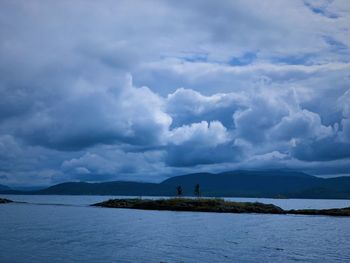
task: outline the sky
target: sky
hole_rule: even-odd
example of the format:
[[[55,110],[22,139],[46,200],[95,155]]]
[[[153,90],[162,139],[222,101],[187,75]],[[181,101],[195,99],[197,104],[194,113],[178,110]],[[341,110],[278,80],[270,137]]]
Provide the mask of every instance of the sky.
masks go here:
[[[122,180],[158,182],[174,175],[196,172],[217,172],[240,169],[250,170],[283,169],[303,171],[320,177],[350,175],[350,1],[276,0],[219,0],[163,1],[109,0],[98,1],[68,0],[0,0],[0,185],[49,185],[67,181],[88,181],[92,182]]]

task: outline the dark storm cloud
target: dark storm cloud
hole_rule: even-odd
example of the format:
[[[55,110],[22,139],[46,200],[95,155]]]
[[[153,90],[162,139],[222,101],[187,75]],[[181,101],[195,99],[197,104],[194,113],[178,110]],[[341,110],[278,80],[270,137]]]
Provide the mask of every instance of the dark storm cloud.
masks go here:
[[[318,141],[304,141],[292,149],[292,155],[301,160],[310,161],[326,161],[350,158],[350,143],[344,143],[336,141],[334,138],[329,138]]]

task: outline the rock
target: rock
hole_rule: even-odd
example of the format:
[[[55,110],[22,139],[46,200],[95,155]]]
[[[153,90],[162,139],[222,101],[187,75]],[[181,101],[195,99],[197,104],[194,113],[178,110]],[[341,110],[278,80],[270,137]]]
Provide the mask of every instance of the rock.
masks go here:
[[[6,199],[4,199],[0,198],[0,204],[4,204],[13,202],[13,201]]]

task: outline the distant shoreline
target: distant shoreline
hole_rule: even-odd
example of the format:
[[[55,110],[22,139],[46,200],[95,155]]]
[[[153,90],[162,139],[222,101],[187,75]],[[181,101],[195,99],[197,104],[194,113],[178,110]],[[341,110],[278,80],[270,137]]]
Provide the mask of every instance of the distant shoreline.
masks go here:
[[[226,213],[248,213],[271,214],[276,214],[315,215],[338,216],[350,216],[350,207],[343,208],[323,209],[311,209],[285,210],[273,204],[266,204],[255,202],[238,202],[226,201],[222,199],[216,199],[200,198],[196,199],[184,198],[173,198],[169,199],[158,199],[154,200],[150,199],[112,199],[91,205],[94,206],[108,208],[120,208],[148,210],[175,211],[205,212]]]

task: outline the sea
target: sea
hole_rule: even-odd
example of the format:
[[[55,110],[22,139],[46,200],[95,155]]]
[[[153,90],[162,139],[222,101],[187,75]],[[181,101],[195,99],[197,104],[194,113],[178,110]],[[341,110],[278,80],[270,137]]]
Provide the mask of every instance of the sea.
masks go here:
[[[70,196],[0,195],[0,197],[27,203],[14,203],[0,205],[0,263],[15,262],[66,262],[159,262],[260,262],[350,262],[350,217],[252,214],[228,214],[195,212],[151,211],[94,207],[88,205],[116,197],[106,196]],[[350,207],[350,200],[273,199],[247,198],[225,198],[229,200],[269,203],[277,205],[285,209],[316,208],[314,209]]]

